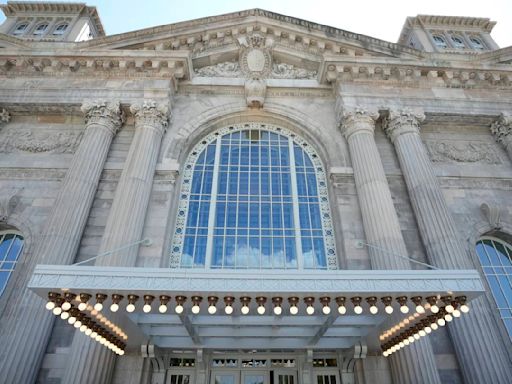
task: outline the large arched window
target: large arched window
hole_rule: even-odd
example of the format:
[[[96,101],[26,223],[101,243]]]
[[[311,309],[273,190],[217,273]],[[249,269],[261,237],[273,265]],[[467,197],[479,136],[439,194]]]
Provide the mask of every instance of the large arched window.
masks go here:
[[[477,242],[476,249],[484,272],[501,316],[504,322],[510,337],[512,338],[512,247],[508,244],[496,238],[490,237],[485,237]]]
[[[244,269],[337,269],[337,261],[331,215],[329,208],[325,173],[321,161],[309,144],[288,130],[268,124],[251,123],[228,126],[210,134],[197,144],[189,156],[184,170],[175,230],[171,247],[171,267],[184,267]]]
[[[2,295],[7,285],[8,281],[16,266],[18,258],[22,251],[23,245],[23,237],[15,231],[0,231],[0,296]]]

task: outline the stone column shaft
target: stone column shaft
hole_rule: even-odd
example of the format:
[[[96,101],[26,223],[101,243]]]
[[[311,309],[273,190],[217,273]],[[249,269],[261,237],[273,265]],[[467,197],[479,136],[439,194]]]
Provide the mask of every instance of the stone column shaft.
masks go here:
[[[512,115],[506,113],[502,113],[498,119],[493,123],[491,125],[491,132],[495,135],[496,141],[500,142],[506,150],[511,161],[512,159]]]
[[[24,280],[21,286],[26,287],[32,271],[36,264],[69,264],[73,262],[77,251],[113,137],[122,123],[122,115],[118,102],[96,102],[83,104],[82,109],[86,116],[86,129],[81,142],[71,162],[42,234],[35,241],[34,259],[30,262],[24,274]],[[54,316],[47,311],[40,299],[25,288],[18,296],[19,301],[12,304],[3,321],[1,332],[1,346],[0,367],[3,379],[7,383],[30,383],[35,382],[51,331]]]
[[[151,101],[146,101],[140,105],[132,105],[131,111],[135,116],[135,132],[116,191],[100,247],[99,254],[116,249],[137,241],[141,240],[147,208],[152,188],[157,159],[162,138],[167,126],[169,111],[168,107]],[[77,333],[74,338],[69,361],[63,381],[68,384],[76,383],[107,384],[112,376],[115,363],[115,354],[81,333]],[[111,266],[135,266],[139,245],[96,259],[96,265]]]
[[[445,200],[431,163],[419,133],[419,124],[425,116],[421,113],[414,113],[410,111],[392,112],[385,130],[395,147],[406,183],[412,205],[429,260],[433,264],[443,269],[470,269],[474,267],[462,247],[456,227]],[[512,376],[512,371],[503,342],[498,336],[490,314],[492,310],[484,300],[480,298],[471,302],[472,311],[449,324],[449,330],[466,383],[509,383]]]
[[[386,252],[369,247],[372,269],[411,269],[408,261],[393,255],[388,252],[402,256],[407,254],[398,219],[378,150],[374,138],[374,131],[376,114],[372,116],[365,111],[357,110],[344,113],[341,126],[342,132],[347,139],[351,156],[355,182],[360,205],[365,233],[368,243],[388,251]],[[441,383],[430,341],[424,338],[390,356],[391,368],[394,382],[399,384],[418,383]]]

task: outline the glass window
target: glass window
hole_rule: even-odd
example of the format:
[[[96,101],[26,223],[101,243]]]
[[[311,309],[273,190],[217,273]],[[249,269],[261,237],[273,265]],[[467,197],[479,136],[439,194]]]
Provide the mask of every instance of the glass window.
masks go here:
[[[13,33],[13,35],[23,35],[28,27],[29,24],[25,22],[24,23],[18,24],[14,30]]]
[[[447,48],[447,44],[444,38],[440,35],[433,35],[433,39],[435,44],[438,48]]]
[[[270,125],[251,123],[227,127],[209,135],[193,149],[185,167],[182,184],[176,226],[171,249],[171,267],[183,267],[256,269],[270,268],[277,269],[335,269],[337,264],[332,225],[327,195],[327,185],[323,166],[313,149],[303,140],[290,131]]]
[[[470,37],[469,39],[474,49],[482,50],[486,48],[485,47],[481,40],[478,38],[474,37]]]
[[[0,231],[0,296],[2,295],[6,287],[10,277],[15,268],[18,258],[22,251],[23,245],[23,237],[16,233],[3,231]]]
[[[451,38],[452,44],[453,44],[455,48],[460,48],[458,49],[464,48],[466,47],[464,42],[462,38],[458,36],[454,36],[454,34]]]
[[[61,24],[56,27],[53,32],[53,35],[63,35],[67,29],[68,28],[68,24],[66,23],[62,24]]]
[[[476,245],[476,250],[485,275],[501,316],[504,322],[510,337],[512,338],[512,249],[510,245],[496,238],[482,238]]]
[[[44,35],[48,27],[48,23],[41,23],[43,24],[39,24],[35,29],[33,33],[33,35]]]

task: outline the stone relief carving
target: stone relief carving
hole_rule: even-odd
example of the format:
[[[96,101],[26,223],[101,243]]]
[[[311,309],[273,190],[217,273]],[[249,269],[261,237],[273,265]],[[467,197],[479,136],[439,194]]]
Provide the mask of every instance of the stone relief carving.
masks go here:
[[[251,107],[261,108],[264,103],[266,92],[266,83],[264,79],[248,79],[245,83],[245,93],[247,105]]]
[[[0,192],[0,223],[6,223],[9,217],[19,202],[19,196],[16,196],[20,190],[16,189],[11,189],[9,190],[4,190]]]
[[[501,164],[502,162],[499,156],[497,155],[496,150],[493,146],[485,143],[473,143],[469,142],[463,143],[431,141],[427,141],[426,146],[429,153],[430,157],[433,162],[447,162],[470,163],[497,164]]]
[[[317,71],[307,70],[307,69],[295,67],[294,65],[283,63],[274,63],[273,66],[272,72],[270,76],[271,78],[294,79],[316,79],[317,75]]]
[[[18,152],[23,153],[74,153],[80,142],[83,134],[82,131],[77,132],[69,131],[43,131],[39,132],[31,129],[11,129],[0,135],[0,153],[14,153]]]
[[[2,108],[2,109],[0,112],[0,127],[3,123],[4,124],[9,122],[11,117],[9,112],[4,108]]]
[[[501,214],[500,209],[497,205],[494,204],[482,203],[480,207],[481,212],[482,212],[490,225],[493,229],[499,229],[501,228],[501,224],[500,222],[501,218]]]
[[[498,119],[490,125],[491,132],[495,135],[496,141],[503,143],[505,143],[506,139],[511,135],[512,131],[512,115],[507,113],[502,113]]]
[[[136,126],[140,125],[145,126],[149,126],[165,132],[168,126],[171,111],[170,106],[166,103],[148,99],[143,101],[142,103],[136,103],[131,105],[130,110],[136,119],[135,122]]]
[[[242,76],[242,72],[240,69],[239,63],[235,62],[222,62],[224,63],[219,63],[215,65],[207,66],[197,69],[195,69],[195,73],[199,76],[204,77],[238,77]]]
[[[269,78],[286,79],[316,79],[317,75],[317,71],[309,70],[303,68],[295,67],[294,65],[283,63],[273,63],[272,70],[268,76]],[[196,75],[203,77],[242,77],[244,74],[238,62],[224,62],[218,64],[195,69]]]

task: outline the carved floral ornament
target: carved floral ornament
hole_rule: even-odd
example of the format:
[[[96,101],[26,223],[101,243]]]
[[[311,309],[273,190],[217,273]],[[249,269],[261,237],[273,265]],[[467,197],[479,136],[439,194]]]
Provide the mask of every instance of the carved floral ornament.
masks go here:
[[[496,141],[501,142],[499,143],[507,144],[506,141],[512,141],[512,115],[508,113],[502,113],[498,119],[490,125],[491,132],[495,135]]]
[[[0,112],[0,125],[4,124],[9,122],[11,118],[10,113],[4,108],[2,108]]]
[[[355,133],[367,132],[373,134],[375,122],[379,116],[378,111],[370,108],[364,108],[360,106],[351,107],[337,106],[337,112],[339,125],[341,132],[345,137],[347,139]]]
[[[33,129],[8,129],[0,133],[0,153],[14,153],[18,152],[23,153],[74,153],[80,143],[82,136],[82,131],[40,131]]]
[[[423,111],[418,109],[405,108],[400,110],[390,109],[388,115],[383,118],[382,126],[386,134],[392,142],[398,137],[403,134],[410,133],[419,133],[420,129],[420,125],[425,119],[425,115]]]
[[[86,101],[82,104],[81,109],[85,116],[86,125],[93,124],[99,124],[105,126],[111,130],[114,135],[125,121],[125,117],[120,105],[119,101],[111,101],[95,100],[93,101]]]
[[[0,192],[0,223],[7,223],[8,220],[11,214],[14,210],[16,206],[19,202],[19,198],[18,193],[21,190],[10,189],[8,190],[4,190]]]
[[[159,102],[152,100],[145,100],[141,103],[133,104],[130,108],[131,113],[136,117],[136,125],[149,126],[164,132],[167,128],[170,115],[170,108],[167,103]]]

